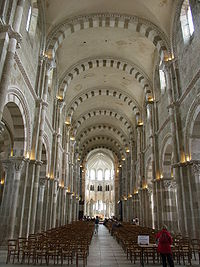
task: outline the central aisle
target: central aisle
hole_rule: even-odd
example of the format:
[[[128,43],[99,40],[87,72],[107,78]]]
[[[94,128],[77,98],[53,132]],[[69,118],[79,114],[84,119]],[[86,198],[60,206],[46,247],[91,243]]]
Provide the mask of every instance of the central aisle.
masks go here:
[[[119,267],[128,266],[133,266],[130,261],[126,259],[126,255],[121,247],[116,241],[110,234],[105,226],[101,225],[99,225],[99,232],[98,234],[94,234],[90,247],[87,266],[93,267],[98,266],[110,267],[114,267],[121,266]]]

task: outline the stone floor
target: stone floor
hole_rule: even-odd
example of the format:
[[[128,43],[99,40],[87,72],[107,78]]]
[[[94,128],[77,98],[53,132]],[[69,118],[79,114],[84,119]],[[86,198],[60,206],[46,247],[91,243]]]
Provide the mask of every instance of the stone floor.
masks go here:
[[[94,234],[90,248],[87,266],[90,267],[125,267],[132,266],[139,267],[140,265],[139,263],[135,264],[131,264],[131,262],[130,261],[126,259],[126,255],[119,244],[116,241],[108,232],[108,231],[103,225],[99,225],[99,232],[98,234]],[[25,267],[30,266],[35,266],[37,265],[15,264],[5,264],[6,254],[6,252],[1,251],[0,254],[0,267],[4,266],[7,267],[21,266]],[[149,265],[144,265],[149,267],[156,266],[160,266],[158,265],[153,265],[147,264]],[[196,263],[194,262],[192,266],[199,266],[197,262]],[[75,264],[69,266],[73,267],[75,267]],[[176,266],[182,267],[182,265],[178,265]],[[64,264],[63,266],[67,266],[69,265]],[[43,266],[47,266],[44,263]],[[80,267],[83,264],[79,264]],[[52,264],[52,266],[56,266],[55,265]],[[39,264],[36,266],[40,266]]]

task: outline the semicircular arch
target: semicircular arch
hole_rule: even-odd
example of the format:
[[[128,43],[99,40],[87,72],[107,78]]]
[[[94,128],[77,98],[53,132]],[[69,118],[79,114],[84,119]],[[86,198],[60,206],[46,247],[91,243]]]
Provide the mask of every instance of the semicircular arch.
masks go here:
[[[97,13],[95,14],[89,14],[85,16],[79,16],[72,18],[67,19],[54,27],[49,34],[47,38],[47,42],[46,49],[47,53],[54,57],[57,50],[64,40],[74,33],[84,29],[93,28],[107,27],[112,28],[120,28],[132,30],[133,32],[137,32],[152,42],[157,49],[160,54],[164,54],[168,51],[170,51],[170,47],[167,36],[165,34],[159,27],[150,21],[146,19],[139,17],[131,15],[111,13]]]
[[[147,75],[142,71],[140,67],[139,67],[133,63],[123,59],[118,58],[104,57],[94,57],[96,58],[91,58],[85,59],[79,62],[70,68],[63,74],[61,79],[60,80],[58,96],[64,98],[65,96],[66,91],[73,79],[82,73],[90,69],[103,67],[108,68],[112,68],[120,70],[125,72],[133,77],[140,85],[144,90],[145,94],[147,92],[152,92],[152,83]]]
[[[132,112],[134,112],[134,114],[139,113],[140,113],[140,110],[139,105],[135,99],[134,99],[128,94],[118,89],[109,87],[95,87],[97,88],[93,88],[81,93],[75,98],[72,100],[66,113],[68,114],[66,115],[72,117],[74,112],[75,112],[82,103],[88,99],[91,99],[97,96],[108,96],[113,97],[120,100],[128,106],[129,106]]]
[[[95,110],[93,109],[83,114],[82,115],[82,116],[77,119],[73,125],[74,132],[77,132],[78,128],[87,120],[90,118],[94,117],[94,116],[98,117],[99,116],[104,116],[104,117],[108,116],[114,118],[119,121],[121,121],[124,126],[127,130],[127,131],[130,135],[134,133],[130,120],[124,115],[115,110],[109,109],[99,109]]]

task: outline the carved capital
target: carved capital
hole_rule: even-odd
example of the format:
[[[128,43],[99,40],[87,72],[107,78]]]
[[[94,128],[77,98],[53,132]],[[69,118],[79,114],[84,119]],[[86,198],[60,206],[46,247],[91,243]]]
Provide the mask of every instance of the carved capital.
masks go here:
[[[65,101],[62,99],[57,99],[57,105],[59,109],[60,112],[63,108],[65,104]]]
[[[8,34],[9,38],[13,38],[16,39],[17,43],[17,48],[21,47],[20,46],[21,40],[22,42],[22,38],[21,34],[15,31],[14,30],[11,26],[12,25],[0,25],[0,33],[4,33],[3,32]]]
[[[42,162],[44,161],[36,160],[35,164],[40,166],[44,163]]]
[[[163,185],[165,189],[169,189],[171,185],[171,181],[169,180],[163,180]]]
[[[47,180],[47,178],[45,177],[40,177],[39,180],[39,185],[41,186],[45,186],[45,184]]]
[[[194,175],[200,175],[200,161],[192,161],[192,171]]]
[[[52,69],[56,67],[56,64],[54,59],[49,58],[46,56],[44,56],[44,58],[46,65],[46,69],[47,73],[51,71]]]
[[[48,103],[44,101],[42,101],[42,107],[47,108],[48,107]]]
[[[21,172],[22,169],[26,160],[24,157],[17,157],[13,156],[15,157],[9,157],[10,162],[13,164],[14,168],[15,171],[17,172]]]
[[[168,179],[162,179],[164,188],[167,189],[174,189],[176,186],[177,185],[175,180],[170,178]]]

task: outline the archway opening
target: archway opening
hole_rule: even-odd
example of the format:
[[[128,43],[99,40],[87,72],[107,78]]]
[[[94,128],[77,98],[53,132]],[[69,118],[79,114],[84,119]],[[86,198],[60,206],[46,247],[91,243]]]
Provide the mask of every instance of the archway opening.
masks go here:
[[[109,218],[115,215],[115,210],[116,188],[115,171],[114,156],[109,150],[105,149],[100,149],[102,150],[97,149],[97,150],[90,152],[87,158],[86,165],[85,164],[86,169],[85,184],[85,199],[84,212],[85,216],[93,217],[98,216],[102,219]]]

